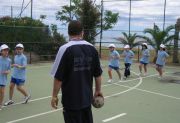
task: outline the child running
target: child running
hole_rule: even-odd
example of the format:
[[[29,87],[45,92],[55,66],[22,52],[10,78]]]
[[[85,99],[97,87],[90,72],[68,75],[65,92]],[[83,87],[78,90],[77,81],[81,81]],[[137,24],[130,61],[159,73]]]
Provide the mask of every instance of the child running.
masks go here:
[[[125,68],[124,75],[124,79],[128,79],[126,78],[130,76],[130,67],[132,63],[132,59],[134,56],[134,54],[132,50],[130,50],[130,46],[129,45],[125,45],[124,50],[122,54],[123,58],[124,56]]]
[[[156,63],[156,70],[158,71],[159,75],[158,79],[159,78],[162,79],[163,71],[164,70],[162,70],[165,65],[166,58],[169,57],[169,56],[165,50],[167,50],[165,48],[167,47],[163,44],[160,45],[160,50],[158,51]]]
[[[11,61],[8,56],[9,51],[9,47],[5,44],[3,44],[2,46],[1,44],[0,50],[1,54],[0,59],[0,110],[2,110],[2,105],[4,97],[5,89],[6,84],[7,86],[7,76],[10,72],[11,66]]]
[[[143,75],[142,71],[142,67],[144,67],[144,76],[148,75],[147,74],[147,66],[149,62],[150,53],[148,47],[147,43],[143,43],[142,46],[142,56],[140,60],[140,64],[139,67],[140,75],[139,73],[140,76]]]
[[[26,72],[27,60],[26,56],[23,54],[24,48],[23,44],[17,44],[15,48],[16,52],[16,54],[14,60],[14,64],[12,64],[13,69],[14,67],[12,74],[10,85],[9,96],[9,100],[4,104],[5,106],[13,104],[15,102],[12,99],[14,91],[15,84],[17,86],[17,90],[23,94],[25,98],[24,99],[23,104],[26,104],[30,98],[30,96],[26,91],[24,88],[25,80],[26,77],[25,76]]]
[[[120,61],[120,55],[119,54],[115,49],[115,45],[113,44],[111,44],[108,46],[110,51],[109,62],[108,72],[109,78],[108,83],[111,83],[112,81],[112,69],[113,69],[117,72],[120,82],[121,80],[121,74],[119,70],[119,66],[120,64],[119,59]]]

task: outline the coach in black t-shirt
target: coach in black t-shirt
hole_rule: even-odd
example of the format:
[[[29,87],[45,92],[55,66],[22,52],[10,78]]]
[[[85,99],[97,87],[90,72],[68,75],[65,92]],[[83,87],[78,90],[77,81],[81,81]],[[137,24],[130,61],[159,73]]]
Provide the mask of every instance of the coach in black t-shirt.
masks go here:
[[[62,94],[62,98],[63,112],[65,123],[93,123],[93,120],[91,108],[91,103],[94,95],[95,96],[103,96],[101,90],[101,78],[102,70],[100,66],[100,63],[97,51],[93,45],[82,39],[83,37],[83,29],[81,23],[78,21],[71,21],[68,26],[68,32],[70,40],[68,43],[60,47],[58,52],[52,69],[51,74],[54,78],[54,84],[51,103],[52,107],[56,109],[58,100],[57,96],[59,92],[59,91],[61,87]],[[95,77],[95,91],[93,96],[93,94],[93,77]]]

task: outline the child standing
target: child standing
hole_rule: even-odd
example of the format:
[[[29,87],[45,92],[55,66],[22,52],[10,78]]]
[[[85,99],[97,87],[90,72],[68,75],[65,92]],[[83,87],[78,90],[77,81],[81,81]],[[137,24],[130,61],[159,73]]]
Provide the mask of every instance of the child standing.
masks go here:
[[[148,75],[147,74],[147,66],[149,62],[150,53],[148,47],[147,43],[143,43],[142,46],[142,56],[140,60],[140,63],[139,68],[140,74],[138,75],[142,75],[142,67],[144,67],[144,76]]]
[[[26,77],[26,73],[27,59],[25,55],[23,54],[24,50],[24,48],[23,44],[17,44],[15,48],[16,52],[16,54],[14,60],[14,64],[12,64],[13,69],[10,85],[9,96],[9,100],[4,104],[5,106],[13,104],[15,102],[12,99],[14,91],[14,87],[17,86],[17,90],[23,94],[25,98],[24,99],[23,104],[26,104],[30,98],[30,94],[28,94],[26,90],[24,88],[25,81]]]
[[[1,44],[0,50],[1,54],[0,59],[0,110],[2,110],[2,105],[4,97],[5,89],[6,84],[7,86],[7,76],[10,72],[11,66],[11,61],[8,56],[9,51],[9,47],[5,44],[3,44],[2,46]]]
[[[124,49],[124,53],[123,51],[122,55],[124,58],[125,65],[124,78],[125,79],[130,76],[130,67],[132,63],[132,59],[134,56],[134,54],[132,50],[130,50],[130,46],[129,45],[125,45]]]
[[[110,51],[109,61],[108,72],[109,78],[108,83],[112,82],[112,69],[114,69],[117,73],[120,80],[121,80],[121,74],[119,70],[119,66],[120,64],[119,59],[120,61],[120,55],[119,54],[115,49],[115,45],[113,44],[111,44],[108,46]]]
[[[160,50],[158,51],[156,63],[156,70],[157,70],[159,74],[159,78],[162,79],[163,71],[164,70],[162,70],[165,65],[166,58],[169,57],[169,56],[165,50],[166,46],[163,44],[160,45]]]

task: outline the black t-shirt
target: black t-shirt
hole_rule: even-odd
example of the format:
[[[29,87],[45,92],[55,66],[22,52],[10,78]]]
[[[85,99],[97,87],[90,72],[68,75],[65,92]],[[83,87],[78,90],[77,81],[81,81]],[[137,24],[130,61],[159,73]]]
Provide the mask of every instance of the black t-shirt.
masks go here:
[[[75,110],[85,108],[91,105],[91,103],[93,95],[93,77],[97,77],[101,75],[102,74],[102,70],[100,64],[98,53],[94,46],[86,41],[82,40],[83,41],[71,41],[64,45],[60,47],[60,48],[56,57],[51,73],[54,77],[55,78],[63,82],[61,87],[62,91],[62,103],[64,108],[71,109]]]

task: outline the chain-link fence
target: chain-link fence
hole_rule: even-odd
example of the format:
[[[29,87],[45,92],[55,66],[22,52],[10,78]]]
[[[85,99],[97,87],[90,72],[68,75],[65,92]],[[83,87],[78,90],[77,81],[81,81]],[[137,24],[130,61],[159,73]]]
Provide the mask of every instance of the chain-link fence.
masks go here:
[[[50,2],[46,2],[30,0],[7,0],[5,1],[1,1],[0,10],[0,18],[6,17],[17,18],[22,18],[27,17],[37,20],[41,26],[37,25],[33,25],[25,20],[23,21],[24,25],[20,26],[15,19],[9,24],[0,23],[0,44],[5,43],[9,45],[11,49],[10,53],[13,57],[14,51],[14,47],[16,43],[23,43],[25,46],[25,52],[28,57],[30,63],[35,61],[48,60],[54,59],[55,56],[58,49],[63,43],[57,41],[52,35],[52,31],[51,24],[57,25],[57,32],[64,35],[64,37],[68,40],[67,35],[67,24],[63,25],[62,21],[56,20],[56,13],[61,10],[63,5],[73,5],[72,0],[65,0]],[[101,39],[99,35],[95,38],[95,45],[98,51],[101,52],[102,57],[105,58],[108,56],[108,50],[107,46],[112,43],[116,44],[117,50],[121,53],[124,45],[120,42],[115,39],[122,37],[122,32],[131,33],[136,33],[140,35],[144,35],[143,30],[146,28],[152,28],[155,22],[161,27],[175,24],[177,19],[179,15],[178,10],[180,11],[180,7],[173,6],[168,0],[165,7],[164,1],[157,1],[153,0],[145,1],[134,1],[136,0],[129,1],[107,0],[94,0],[99,7],[99,9],[108,10],[119,13],[119,18],[117,24],[111,29],[107,31],[103,31]],[[136,55],[137,62],[140,57],[140,51],[141,47],[140,46],[133,49]],[[171,56],[173,55],[173,42],[171,42],[168,51]],[[179,3],[173,0],[170,2],[179,5]],[[153,57],[155,54],[151,46],[148,47],[152,50]],[[143,8],[143,12],[146,14],[141,13]],[[131,1],[131,6],[129,5]],[[172,34],[175,32],[173,30]],[[166,12],[165,9],[166,6]]]

